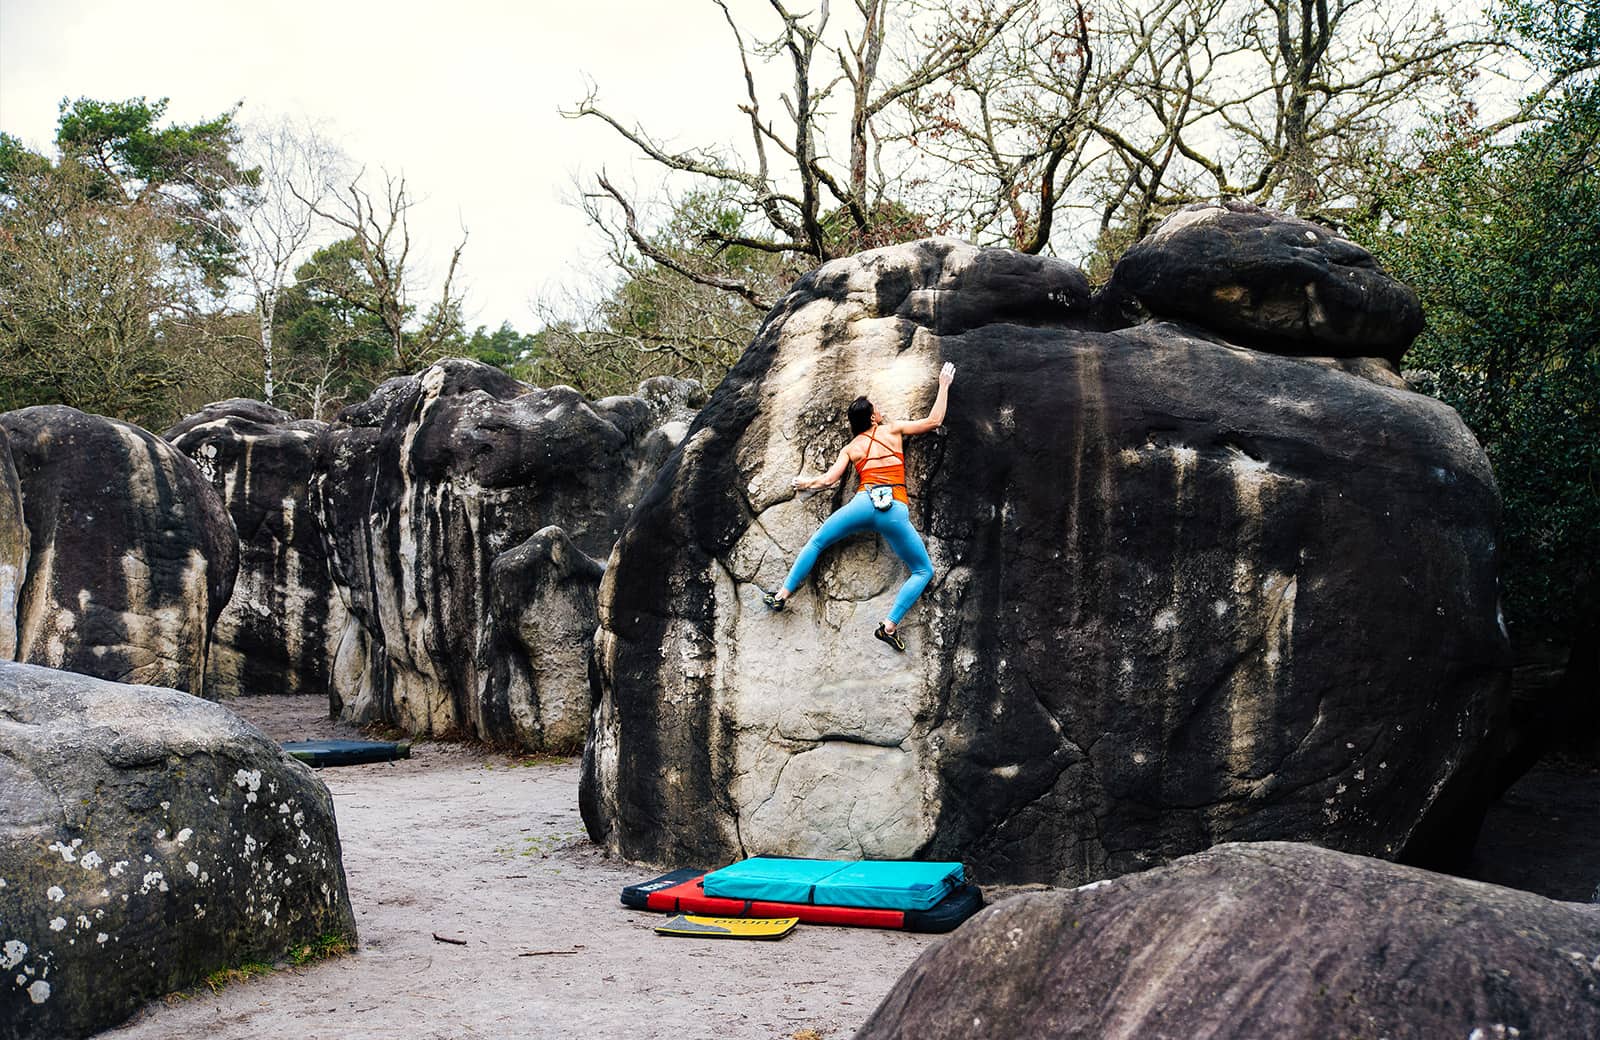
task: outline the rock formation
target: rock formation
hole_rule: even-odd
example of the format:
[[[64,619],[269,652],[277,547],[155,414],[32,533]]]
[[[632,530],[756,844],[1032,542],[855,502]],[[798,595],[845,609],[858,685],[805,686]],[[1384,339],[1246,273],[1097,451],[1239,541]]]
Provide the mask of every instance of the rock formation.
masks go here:
[[[514,742],[520,746],[566,752],[581,751],[591,710],[589,667],[597,616],[596,597],[604,566],[575,546],[561,527],[551,525],[495,559],[491,566],[491,638],[500,643],[484,647],[490,670],[485,690],[493,702],[492,713],[509,719]]]
[[[1222,846],[1150,871],[1076,889],[1020,895],[994,906],[918,958],[856,1035],[858,1040],[1006,1037],[1152,1040],[1225,1037],[1590,1037],[1600,1035],[1600,909],[1302,845],[1265,843]]]
[[[330,696],[336,710],[357,721],[381,720],[418,735],[456,734],[533,749],[580,747],[590,708],[588,661],[601,565],[630,510],[679,439],[701,395],[697,384],[667,379],[648,380],[635,395],[590,401],[569,387],[534,388],[479,363],[451,358],[413,377],[391,380],[329,425],[300,421],[258,402],[225,401],[183,421],[167,435],[202,466],[228,505],[244,546],[239,594],[217,627],[214,675],[223,688],[245,692],[301,692]]]
[[[1242,201],[1222,205],[1194,204],[1182,208],[1127,252],[1116,267],[1116,294],[1131,296],[1152,315],[1196,322],[1242,344],[1279,353],[1359,358],[1381,357],[1395,364],[1424,325],[1419,303],[1410,289],[1385,276],[1369,252],[1314,223],[1263,210]]]
[[[289,758],[264,734],[222,707],[176,691],[116,683],[28,665],[0,664],[0,886],[0,1036],[78,1037],[115,1025],[151,997],[196,984],[212,971],[247,961],[273,961],[295,946],[330,936],[355,937],[330,794],[310,769]]]
[[[29,538],[22,513],[21,489],[4,428],[0,426],[0,660],[14,660],[16,655],[18,626],[18,610],[27,569]]]
[[[135,426],[63,406],[41,406],[0,414],[0,427],[9,442],[29,542],[25,574],[16,597],[15,659],[113,680],[155,684],[203,694],[209,632],[231,593],[238,561],[237,539],[225,509],[195,465],[163,440]],[[5,584],[6,551],[0,548],[0,591]],[[8,507],[0,503],[0,530],[7,525]]]
[[[1497,615],[1494,539],[1499,500],[1484,453],[1451,408],[1408,391],[1382,358],[1288,357],[1227,342],[1216,329],[1157,320],[1119,329],[1122,302],[1136,297],[1119,275],[1098,299],[1076,268],[1053,260],[932,239],[833,261],[802,279],[774,310],[631,517],[601,583],[598,694],[580,798],[591,836],[631,859],[712,863],[752,853],[964,859],[981,880],[1079,882],[1120,874],[1229,840],[1306,839],[1384,857],[1443,855],[1476,825],[1487,735],[1502,710],[1507,641]],[[909,442],[912,514],[936,565],[935,581],[908,619],[903,657],[870,638],[904,570],[873,538],[832,548],[782,615],[761,606],[809,535],[851,490],[796,496],[790,478],[824,470],[847,439],[846,405],[864,392],[890,417],[924,415],[941,361],[958,365],[945,429]],[[1397,325],[1416,310],[1408,291],[1384,281],[1384,294],[1324,292],[1315,324],[1338,330],[1382,322],[1346,308],[1392,298]],[[1181,214],[1184,236],[1232,226]],[[1180,238],[1170,230],[1155,234],[1138,263],[1160,269],[1148,252]],[[1321,248],[1345,258],[1359,250],[1340,241]]]
[[[346,409],[331,430],[321,499],[336,583],[348,591],[349,620],[336,679],[349,718],[387,720],[414,734],[457,734],[511,743],[548,730],[566,741],[584,722],[551,718],[530,697],[583,714],[588,710],[588,680],[566,666],[527,661],[519,609],[501,611],[512,630],[496,626],[495,601],[510,603],[529,589],[531,558],[496,563],[553,524],[563,529],[551,544],[604,558],[629,512],[681,436],[699,385],[661,378],[642,385],[639,395],[590,401],[569,387],[534,388],[482,364],[452,358],[420,374],[386,383],[367,402]],[[569,582],[585,575],[592,586],[596,568],[551,561]],[[548,677],[550,689],[534,691],[526,679],[535,673]],[[571,609],[573,599],[564,591],[555,611]]]
[[[234,593],[216,623],[212,638],[207,686],[216,696],[295,693],[329,697],[332,666],[346,623],[343,601],[332,584],[322,529],[311,491],[323,472],[327,425],[313,420],[296,421],[289,413],[255,401],[237,399],[213,404],[164,433],[164,437],[194,461],[222,499],[238,533],[240,548],[239,574]]]

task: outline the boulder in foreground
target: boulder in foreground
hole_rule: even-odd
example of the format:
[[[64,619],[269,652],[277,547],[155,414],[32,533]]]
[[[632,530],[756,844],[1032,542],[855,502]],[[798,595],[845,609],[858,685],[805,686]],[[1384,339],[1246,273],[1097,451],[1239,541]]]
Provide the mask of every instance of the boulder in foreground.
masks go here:
[[[108,682],[68,672],[0,661],[0,970],[0,1037],[79,1037],[112,1026],[154,997],[193,985],[213,971],[248,961],[273,961],[297,946],[332,937],[355,939],[331,797],[322,782],[251,725],[219,705],[173,690]]]
[[[1024,1037],[1040,1040],[1200,1040],[1245,1037],[1351,1037],[1480,1040],[1600,1036],[1600,909],[1303,845],[1263,843],[1224,845],[1154,870],[1076,889],[1016,896],[991,908],[915,961],[856,1036],[858,1040]]]

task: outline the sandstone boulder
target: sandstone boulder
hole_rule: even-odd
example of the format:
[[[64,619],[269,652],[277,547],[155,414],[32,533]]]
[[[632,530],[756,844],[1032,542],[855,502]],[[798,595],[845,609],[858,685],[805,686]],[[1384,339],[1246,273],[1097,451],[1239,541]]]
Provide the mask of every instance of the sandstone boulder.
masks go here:
[[[498,556],[491,566],[491,625],[480,653],[489,664],[484,711],[491,731],[511,734],[516,745],[572,754],[582,749],[592,706],[589,667],[597,616],[595,603],[604,565],[579,550],[562,528],[553,525],[540,530],[521,545]]]
[[[1001,902],[919,957],[856,1035],[858,1040],[1006,1037],[1152,1040],[1251,1037],[1366,1037],[1506,1040],[1516,1037],[1590,1037],[1600,1035],[1600,909],[1302,845],[1265,843],[1222,846],[1153,870],[1072,890],[1021,895]]]
[[[1423,326],[1420,303],[1410,288],[1387,277],[1367,250],[1317,224],[1238,201],[1186,205],[1128,251],[1116,266],[1109,292],[1114,296],[1131,295],[1154,316],[1190,321],[1216,331],[1238,343],[1289,354],[1385,358],[1394,365]]]
[[[1451,408],[1411,392],[1386,368],[1249,350],[1201,329],[1158,322],[1111,330],[1081,276],[1061,262],[933,239],[834,261],[802,279],[775,309],[630,518],[601,583],[598,692],[580,799],[591,836],[631,859],[712,863],[752,853],[964,859],[981,880],[1079,882],[1129,872],[1228,840],[1307,839],[1382,857],[1445,855],[1473,831],[1484,795],[1486,738],[1502,712],[1508,644],[1497,614],[1494,542],[1499,500],[1485,455]],[[847,438],[845,407],[863,392],[892,417],[924,415],[942,361],[958,365],[945,429],[909,442],[912,515],[937,568],[933,584],[907,620],[908,654],[898,655],[870,637],[905,571],[872,537],[833,547],[782,615],[762,607],[802,544],[850,489],[796,497],[790,478],[826,468]]]
[[[12,459],[7,434],[0,426],[0,660],[12,660],[16,657],[20,599],[27,570],[29,538],[22,514],[21,486]]]
[[[28,665],[0,663],[0,922],[0,1036],[77,1037],[114,1025],[152,997],[193,985],[215,970],[251,960],[272,961],[296,946],[330,936],[355,938],[330,795],[311,770],[290,758],[261,732],[220,706],[177,691],[116,683]]]
[[[213,404],[164,433],[164,437],[195,462],[221,498],[239,535],[240,561],[235,591],[213,629],[206,688],[215,696],[295,693],[328,697],[338,644],[347,623],[342,599],[333,586],[317,504],[311,493],[322,473],[328,426],[313,420],[296,421],[287,413],[256,401],[237,399]]]
[[[572,560],[608,554],[627,515],[681,437],[700,394],[698,384],[668,379],[650,380],[636,394],[591,401],[569,387],[535,388],[476,362],[451,358],[413,377],[386,382],[368,401],[345,410],[331,430],[318,492],[332,575],[349,615],[332,670],[347,718],[382,720],[419,735],[455,734],[527,746],[533,734],[573,744],[573,725],[555,718],[571,714],[570,647],[551,648],[559,660],[531,661],[529,628],[526,611],[562,618],[550,630],[591,631],[594,623],[569,616],[585,599],[575,585],[597,583],[595,569]],[[553,524],[564,533],[498,566],[496,561]],[[556,599],[512,604],[504,598],[513,587],[518,595],[547,590]],[[530,683],[543,675],[552,681],[550,712]],[[549,581],[527,571],[542,554],[549,563]]]
[[[0,415],[20,486],[23,518],[30,536],[27,569],[17,602],[17,660],[120,681],[146,683],[203,694],[209,634],[232,589],[238,562],[238,545],[233,526],[216,493],[190,460],[160,438],[129,424],[62,406],[36,406]]]

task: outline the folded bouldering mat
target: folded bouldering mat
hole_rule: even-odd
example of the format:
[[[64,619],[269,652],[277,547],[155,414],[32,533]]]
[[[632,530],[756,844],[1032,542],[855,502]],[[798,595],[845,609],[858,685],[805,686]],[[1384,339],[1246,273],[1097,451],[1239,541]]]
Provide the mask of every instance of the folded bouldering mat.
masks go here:
[[[703,886],[705,871],[682,869],[622,889],[621,904],[637,910],[730,917],[772,918],[795,917],[802,923],[860,926],[930,933],[950,932],[984,906],[981,892],[977,886],[963,882],[928,910],[910,910],[720,897],[708,895]]]
[[[384,762],[410,757],[411,743],[344,740],[315,740],[309,741],[286,742],[281,746],[288,754],[316,768],[335,766]]]
[[[929,862],[866,860],[862,861],[810,859],[755,856],[707,874],[704,879],[705,894],[716,897],[901,910],[929,910],[965,882],[962,865],[957,862]]]
[[[776,940],[786,936],[797,926],[798,918],[761,918],[711,917],[691,915],[677,915],[655,928],[657,934],[682,937],[748,939],[753,940]]]

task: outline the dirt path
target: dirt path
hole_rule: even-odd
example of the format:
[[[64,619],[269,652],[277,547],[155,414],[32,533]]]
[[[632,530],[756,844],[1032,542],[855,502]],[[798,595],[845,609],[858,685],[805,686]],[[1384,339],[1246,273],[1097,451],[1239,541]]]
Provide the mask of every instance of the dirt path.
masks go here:
[[[849,1038],[913,958],[939,938],[871,930],[803,926],[781,943],[664,939],[648,930],[656,918],[620,907],[618,891],[650,873],[604,857],[586,840],[576,807],[578,763],[568,759],[529,764],[452,745],[423,743],[410,761],[322,771],[334,798],[362,948],[352,955],[304,968],[291,968],[184,1000],[156,1001],[125,1027],[100,1035],[121,1040],[166,1040],[176,1036],[223,1040],[330,1040],[533,1037],[828,1040]],[[1600,772],[1542,767],[1528,774],[1489,815],[1474,864],[1475,876],[1565,899],[1585,900],[1600,881]],[[233,706],[277,739],[359,735],[320,717],[320,705],[303,698],[278,697],[235,701]],[[465,946],[435,941],[433,934],[466,942]]]
[[[585,839],[576,806],[578,763],[571,759],[529,765],[452,746],[419,743],[410,761],[322,771],[334,798],[361,949],[352,955],[302,968],[290,968],[183,1000],[153,1003],[127,1025],[100,1035],[119,1040],[164,1040],[179,1036],[224,1040],[324,1040],[533,1037],[634,1038],[841,1038],[850,1036],[912,960],[938,937],[872,930],[804,926],[777,944],[661,938],[649,931],[656,918],[620,907],[618,891],[650,874],[606,858]],[[231,705],[279,740],[356,734],[319,717],[320,705],[299,697],[238,700]],[[434,940],[433,934],[466,941],[463,947]]]

